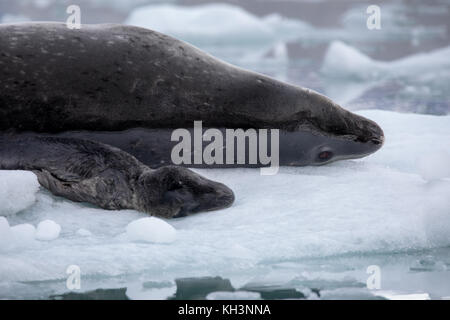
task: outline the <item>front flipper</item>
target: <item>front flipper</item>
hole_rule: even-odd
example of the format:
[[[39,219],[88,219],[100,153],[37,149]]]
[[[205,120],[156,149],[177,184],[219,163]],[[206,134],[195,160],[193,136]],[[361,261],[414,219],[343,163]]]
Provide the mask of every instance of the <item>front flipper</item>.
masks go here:
[[[231,205],[234,200],[233,192],[222,184],[204,178],[188,169],[170,166],[152,170],[124,151],[98,142],[73,138],[63,138],[32,136],[0,135],[0,169],[13,170],[30,170],[36,174],[41,185],[56,195],[78,202],[87,202],[105,209],[133,209],[168,218],[183,216],[196,212],[219,209]]]

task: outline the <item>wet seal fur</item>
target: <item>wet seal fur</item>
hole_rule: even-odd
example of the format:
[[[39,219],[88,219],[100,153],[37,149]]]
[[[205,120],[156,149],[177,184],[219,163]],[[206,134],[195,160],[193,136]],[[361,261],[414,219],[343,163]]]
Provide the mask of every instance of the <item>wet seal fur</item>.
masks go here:
[[[230,206],[234,200],[234,193],[223,184],[209,180],[184,167],[168,166],[153,170],[144,165],[131,155],[116,148],[96,142],[71,138],[36,137],[0,135],[0,169],[15,170],[28,170],[33,172],[37,175],[39,183],[54,194],[74,201],[91,203],[105,209],[115,210],[124,209],[133,209],[166,218],[182,217],[192,213],[214,210]]]
[[[133,187],[125,171],[131,169],[114,163],[117,159],[111,155],[121,151],[134,159],[132,166],[146,165],[155,168],[171,164],[171,151],[174,144],[170,139],[170,133],[177,128],[192,128],[194,121],[202,120],[204,128],[280,129],[280,165],[318,165],[337,160],[362,157],[374,152],[382,146],[384,139],[383,131],[375,122],[354,114],[342,108],[329,99],[311,90],[284,83],[263,75],[236,67],[217,59],[186,43],[152,30],[122,25],[83,25],[80,30],[69,30],[64,23],[20,23],[0,26],[0,132],[11,132],[34,152],[12,166],[11,159],[17,159],[18,149],[11,144],[0,148],[0,162],[17,169],[28,168],[24,164],[37,157],[40,150],[34,144],[52,145],[52,152],[63,152],[62,158],[68,158],[64,150],[85,145],[90,151],[81,157],[75,151],[74,164],[78,163],[81,171],[101,172],[98,161],[90,161],[91,157],[101,154],[102,171],[114,166],[114,174],[123,177],[121,192],[117,193],[119,198],[124,189]],[[103,194],[112,191],[101,187],[96,199],[89,199],[87,191],[71,197],[100,204],[110,196]],[[48,170],[49,154],[40,153],[42,170],[65,172],[66,166],[58,161]],[[63,184],[46,182],[45,174],[41,174],[40,181],[55,193],[70,197],[73,191],[63,191]],[[106,156],[96,148],[109,150]],[[51,137],[62,140],[44,140]]]

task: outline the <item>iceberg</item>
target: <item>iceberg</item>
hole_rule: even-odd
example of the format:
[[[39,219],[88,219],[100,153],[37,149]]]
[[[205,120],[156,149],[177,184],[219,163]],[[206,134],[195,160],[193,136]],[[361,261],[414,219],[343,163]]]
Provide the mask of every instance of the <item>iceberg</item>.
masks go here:
[[[377,80],[396,77],[396,78],[407,77],[416,74],[420,77],[433,74],[440,70],[450,70],[450,46],[434,50],[430,52],[416,54],[400,59],[393,61],[379,61],[372,59],[355,48],[340,41],[333,41],[330,45],[327,51],[322,65],[321,72],[327,76],[351,78],[369,80]]]
[[[160,4],[141,7],[133,10],[125,21],[126,24],[152,29],[192,43],[196,45],[254,45],[269,44],[285,40],[298,38],[310,28],[308,24],[298,20],[287,19],[277,14],[273,14],[263,17],[258,17],[237,6],[226,4],[209,4],[194,6],[186,6],[166,4]]]
[[[408,56],[392,61],[381,61],[373,59],[352,46],[340,41],[334,41],[328,46],[320,71],[322,76],[326,94],[341,104],[347,105],[371,90],[376,88],[391,87],[398,88],[392,93],[387,93],[395,96],[387,97],[382,88],[384,96],[376,101],[379,109],[382,99],[388,99],[386,108],[390,110],[420,110],[421,104],[430,105],[436,104],[436,100],[440,101],[444,100],[448,93],[448,83],[450,79],[450,46]],[[435,113],[448,113],[448,102],[442,102],[440,108],[436,106],[439,111]],[[364,100],[360,104],[364,106]],[[354,109],[350,104],[349,108]]]

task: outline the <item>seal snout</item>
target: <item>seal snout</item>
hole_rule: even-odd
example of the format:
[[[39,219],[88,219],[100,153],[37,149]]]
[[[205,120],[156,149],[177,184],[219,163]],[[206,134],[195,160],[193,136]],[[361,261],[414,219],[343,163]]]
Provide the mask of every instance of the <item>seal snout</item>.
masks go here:
[[[380,126],[376,123],[372,121],[371,122],[371,136],[369,139],[370,142],[377,147],[377,149],[381,148],[384,143],[385,137],[384,138],[384,133]]]
[[[233,191],[222,183],[210,180],[186,168],[171,166],[167,166],[158,169],[143,177],[143,186],[141,194],[143,199],[148,194],[152,194],[152,188],[154,191],[154,186],[158,186],[159,190],[155,195],[156,199],[150,198],[149,199],[146,211],[150,212],[156,215],[163,216],[167,218],[174,218],[183,217],[195,213],[220,209],[231,206],[235,199]]]
[[[384,142],[384,136],[379,136],[381,137],[372,137],[370,140],[373,144],[378,145],[382,145]]]
[[[220,208],[226,208],[231,206],[235,199],[235,196],[233,191],[229,188],[223,184],[215,182],[216,186],[212,201],[213,206],[209,210],[214,210]]]
[[[192,207],[185,211],[186,216],[188,214],[205,211],[209,211],[226,208],[231,206],[235,199],[233,191],[222,183],[214,182],[216,181],[207,180],[209,192],[202,192],[194,199],[196,206]]]

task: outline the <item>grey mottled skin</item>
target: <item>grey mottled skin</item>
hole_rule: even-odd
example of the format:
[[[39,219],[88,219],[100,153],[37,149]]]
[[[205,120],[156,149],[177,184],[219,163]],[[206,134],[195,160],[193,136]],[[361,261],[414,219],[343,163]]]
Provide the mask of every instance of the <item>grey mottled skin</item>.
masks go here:
[[[275,128],[281,130],[280,165],[311,165],[327,163],[335,160],[362,157],[378,150],[383,142],[383,132],[376,123],[343,109],[326,97],[310,90],[278,81],[269,77],[233,66],[217,59],[186,43],[154,31],[137,27],[118,25],[82,25],[81,30],[70,30],[62,23],[23,23],[0,26],[0,130],[30,131],[47,134],[63,134],[67,137],[83,132],[83,138],[99,141],[121,148],[149,166],[156,167],[170,163],[170,150],[174,143],[170,141],[170,130],[177,128],[192,128],[194,120],[203,120],[203,128]],[[126,136],[135,128],[153,130],[149,137]],[[325,159],[318,157],[322,148],[330,151],[330,158]]]
[[[105,209],[133,209],[166,218],[180,217],[196,212],[213,210],[230,206],[234,200],[233,192],[223,184],[206,179],[188,169],[174,166],[168,166],[153,170],[144,165],[132,156],[116,148],[96,142],[70,138],[12,136],[7,135],[0,135],[0,169],[13,170],[28,170],[34,172],[37,176],[40,184],[56,195],[64,197],[77,202],[88,202],[99,206]]]

